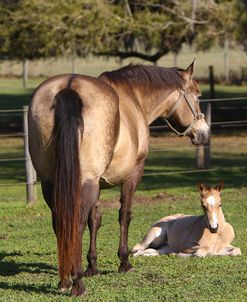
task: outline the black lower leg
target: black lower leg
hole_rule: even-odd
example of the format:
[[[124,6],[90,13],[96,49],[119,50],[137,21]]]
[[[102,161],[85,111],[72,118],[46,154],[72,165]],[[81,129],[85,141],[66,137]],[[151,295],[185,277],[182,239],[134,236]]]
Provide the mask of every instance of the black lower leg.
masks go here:
[[[86,272],[85,270],[85,275],[86,277],[90,277],[99,273],[98,269],[97,268],[97,255],[96,244],[97,232],[101,225],[101,215],[98,210],[98,203],[96,203],[96,204],[91,210],[89,214],[88,222],[88,226],[90,231],[90,245],[89,250],[87,255],[88,265]]]
[[[121,206],[119,213],[120,235],[120,240],[118,254],[120,261],[119,272],[127,272],[131,270],[132,266],[129,261],[128,256],[129,255],[128,248],[128,232],[129,226],[131,219],[131,212],[133,196],[137,186],[141,178],[143,172],[144,162],[143,158],[136,167],[131,176],[123,183],[121,192],[121,196],[120,200]]]

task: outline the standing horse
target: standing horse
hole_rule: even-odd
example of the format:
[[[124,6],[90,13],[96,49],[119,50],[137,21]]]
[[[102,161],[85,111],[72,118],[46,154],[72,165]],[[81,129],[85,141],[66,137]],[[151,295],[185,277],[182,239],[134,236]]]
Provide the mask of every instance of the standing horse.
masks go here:
[[[196,257],[215,256],[234,256],[241,255],[241,250],[238,248],[231,245],[232,242],[235,236],[233,228],[230,224],[225,221],[221,206],[221,192],[223,188],[223,181],[214,187],[205,186],[201,181],[198,185],[200,191],[201,203],[204,213],[202,216],[197,216],[181,214],[177,214],[164,217],[155,222],[144,237],[141,243],[135,245],[132,250],[133,256],[138,256],[142,255],[147,256],[155,256],[163,254],[174,254],[183,257],[198,256]]]
[[[52,213],[53,228],[57,239],[60,286],[61,290],[72,289],[72,295],[81,295],[86,291],[81,280],[83,273],[81,264],[82,250],[82,237],[87,221],[90,232],[90,247],[87,257],[89,265],[84,275],[91,276],[98,273],[96,258],[96,235],[101,223],[101,217],[97,208],[100,189],[121,183],[121,207],[119,213],[120,235],[120,241],[118,254],[120,259],[119,272],[128,272],[132,267],[128,259],[128,229],[131,218],[131,207],[134,193],[143,173],[144,161],[148,153],[149,125],[160,116],[166,119],[169,126],[179,135],[186,135],[190,137],[193,144],[205,143],[209,136],[209,129],[200,110],[197,98],[200,92],[196,83],[192,78],[194,62],[187,69],[167,68],[138,65],[131,65],[112,72],[106,72],[97,78],[79,75],[63,75],[52,77],[41,84],[34,92],[29,110],[29,144],[31,157],[35,168],[41,180],[43,195]]]

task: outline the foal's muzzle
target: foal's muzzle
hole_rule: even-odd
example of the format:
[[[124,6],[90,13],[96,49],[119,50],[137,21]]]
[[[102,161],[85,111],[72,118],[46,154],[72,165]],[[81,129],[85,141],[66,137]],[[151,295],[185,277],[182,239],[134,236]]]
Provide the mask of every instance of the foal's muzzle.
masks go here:
[[[211,233],[217,233],[218,229],[218,225],[215,227],[213,227],[209,225],[209,229]]]

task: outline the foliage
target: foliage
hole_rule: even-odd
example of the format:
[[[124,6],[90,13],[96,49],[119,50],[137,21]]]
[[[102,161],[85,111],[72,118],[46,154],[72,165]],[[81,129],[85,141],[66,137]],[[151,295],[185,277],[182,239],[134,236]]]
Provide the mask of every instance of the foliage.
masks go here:
[[[243,46],[246,51],[247,51],[247,10],[247,2],[244,0],[240,0],[238,1],[237,2],[237,22],[239,26],[237,27],[236,32],[237,39],[240,44],[241,45]]]
[[[222,0],[217,2],[215,1],[198,1],[198,13],[204,15],[207,22],[205,25],[199,25],[196,29],[196,36],[195,43],[198,50],[207,50],[213,46],[218,45],[223,46],[226,40],[230,41],[233,45],[236,41],[236,37],[235,33],[238,26],[237,19],[237,13],[236,0]]]
[[[9,59],[16,59],[20,60],[63,55],[71,55],[76,53],[82,56],[86,55],[95,47],[97,32],[101,27],[106,16],[101,12],[104,7],[102,1],[89,0],[67,0],[57,1],[27,0],[17,1],[5,1],[0,4],[0,31],[3,32],[0,47],[2,51],[2,56]]]
[[[225,0],[217,1],[207,0],[203,1],[193,0],[189,1],[185,0],[178,1],[174,0],[63,0],[46,1],[38,0],[5,0],[0,2],[0,54],[2,58],[15,59],[21,60],[65,55],[74,56],[86,56],[90,53],[108,56],[116,56],[122,58],[134,56],[146,60],[155,62],[166,53],[171,52],[178,53],[184,43],[190,44],[194,42],[199,49],[206,49],[217,43],[222,43],[226,37],[234,42],[237,36],[240,42],[245,34],[246,16],[245,4],[237,0]],[[241,22],[236,22],[238,18]]]

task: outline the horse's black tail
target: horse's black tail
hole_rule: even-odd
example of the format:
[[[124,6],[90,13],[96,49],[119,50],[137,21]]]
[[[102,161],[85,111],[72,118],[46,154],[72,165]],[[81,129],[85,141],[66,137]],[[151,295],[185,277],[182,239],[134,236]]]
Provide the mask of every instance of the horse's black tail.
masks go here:
[[[55,98],[54,111],[55,115],[54,120],[53,137],[55,149],[54,157],[55,159],[55,167],[53,199],[53,216],[55,220],[55,229],[57,238],[59,273],[61,280],[69,277],[72,269],[76,243],[78,239],[76,235],[80,233],[78,230],[80,223],[80,207],[81,185],[81,176],[79,154],[79,145],[83,132],[83,122],[82,113],[83,103],[78,93],[71,89],[67,88],[60,91]]]

